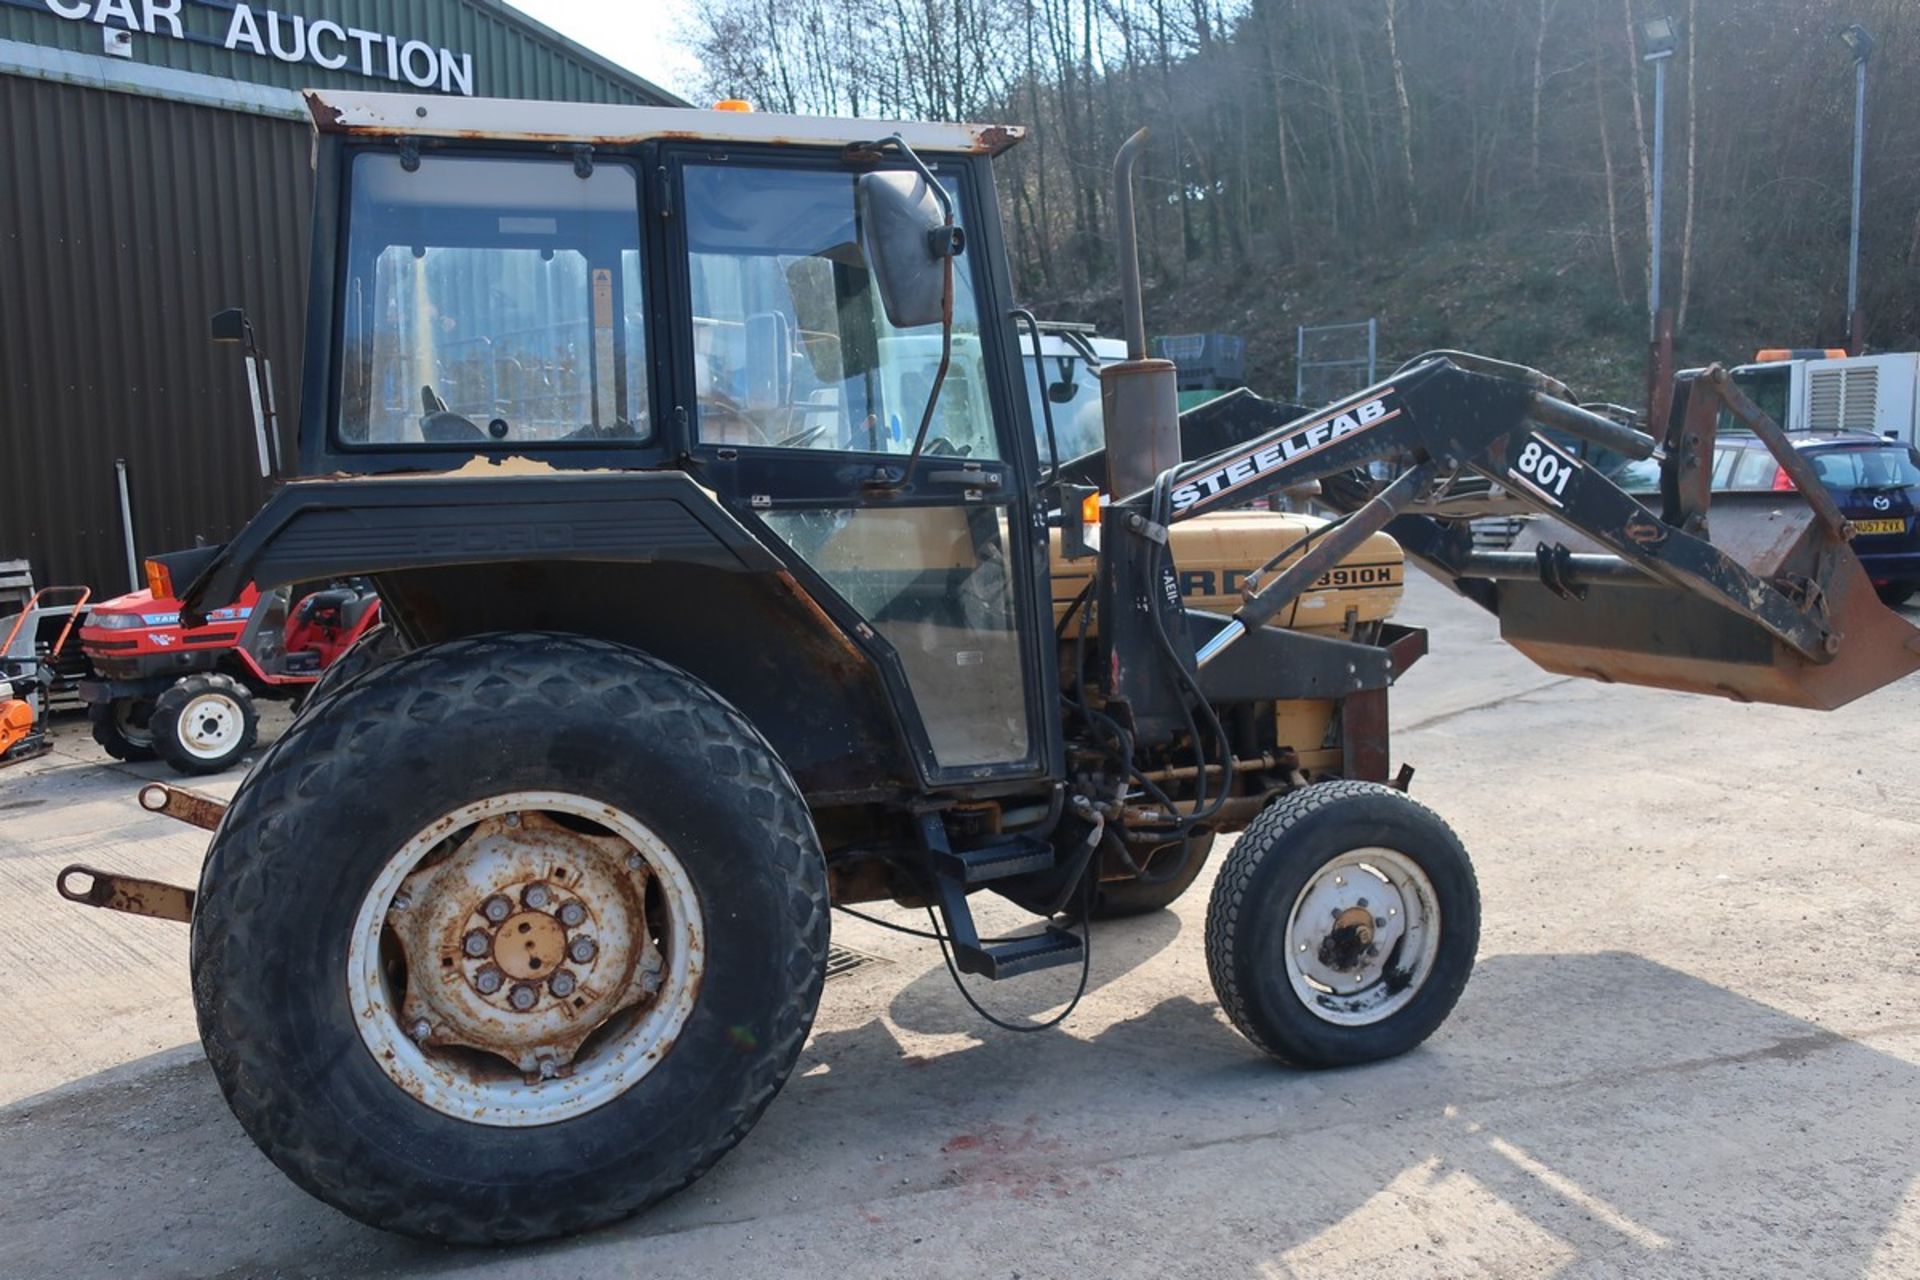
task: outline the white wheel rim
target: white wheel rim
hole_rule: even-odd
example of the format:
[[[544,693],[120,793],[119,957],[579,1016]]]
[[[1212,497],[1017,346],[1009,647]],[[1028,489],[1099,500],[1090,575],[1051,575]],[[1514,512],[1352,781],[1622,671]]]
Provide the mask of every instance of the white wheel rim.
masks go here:
[[[244,731],[245,716],[237,700],[225,693],[205,693],[190,699],[177,718],[176,736],[183,749],[196,758],[206,760],[216,759],[228,753],[240,739]]]
[[[347,964],[348,996],[358,1032],[377,1064],[402,1089],[437,1112],[482,1125],[521,1128],[552,1123],[590,1112],[627,1092],[661,1062],[690,1016],[704,968],[704,927],[693,884],[670,847],[642,822],[612,806],[564,792],[515,792],[469,804],[426,826],[390,858],[366,893],[354,923]],[[561,968],[543,967],[525,936],[560,947]],[[548,814],[584,820],[606,836],[560,826]],[[504,897],[508,911],[496,920],[485,909]],[[484,953],[469,950],[477,934],[490,939]],[[524,990],[534,993],[525,1009],[514,1003]],[[545,899],[530,898],[535,883],[548,889]]]
[[[1290,983],[1301,1003],[1319,1019],[1341,1026],[1369,1026],[1391,1017],[1412,1001],[1431,975],[1439,949],[1441,922],[1437,896],[1429,877],[1413,859],[1393,849],[1369,847],[1343,853],[1323,864],[1300,890],[1286,924],[1285,950]]]

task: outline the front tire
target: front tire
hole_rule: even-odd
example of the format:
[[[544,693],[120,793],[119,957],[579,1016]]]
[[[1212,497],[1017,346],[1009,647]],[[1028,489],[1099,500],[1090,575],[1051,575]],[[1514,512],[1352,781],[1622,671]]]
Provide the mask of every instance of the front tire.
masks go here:
[[[418,649],[358,679],[269,750],[238,793],[208,853],[193,927],[193,991],[207,1053],[235,1115],[265,1153],[307,1191],[369,1225],[454,1243],[517,1243],[583,1230],[631,1214],[689,1184],[744,1136],[781,1086],[805,1040],[824,981],[829,918],[824,857],[793,780],[752,725],[692,676],[626,648],[578,637],[525,634],[476,638]]]
[[[1404,1053],[1424,1041],[1446,1019],[1466,984],[1477,949],[1480,911],[1477,883],[1461,841],[1439,817],[1398,790],[1374,783],[1343,781],[1307,787],[1277,799],[1242,833],[1216,879],[1206,919],[1206,955],[1215,991],[1231,1021],[1254,1045],[1295,1066],[1332,1067],[1370,1062]]]
[[[247,688],[234,678],[213,672],[186,676],[165,690],[155,702],[149,723],[154,747],[172,769],[187,776],[220,773],[242,760],[257,742],[258,711]]]

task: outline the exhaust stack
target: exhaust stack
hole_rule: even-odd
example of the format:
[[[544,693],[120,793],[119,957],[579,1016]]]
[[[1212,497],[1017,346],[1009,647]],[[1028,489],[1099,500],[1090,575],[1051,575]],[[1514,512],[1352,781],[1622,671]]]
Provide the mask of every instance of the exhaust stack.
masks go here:
[[[1161,472],[1181,462],[1176,366],[1170,360],[1148,359],[1132,187],[1133,169],[1149,133],[1142,128],[1121,146],[1114,162],[1114,206],[1119,235],[1119,260],[1127,360],[1105,365],[1100,369],[1108,491],[1117,497],[1150,489]]]

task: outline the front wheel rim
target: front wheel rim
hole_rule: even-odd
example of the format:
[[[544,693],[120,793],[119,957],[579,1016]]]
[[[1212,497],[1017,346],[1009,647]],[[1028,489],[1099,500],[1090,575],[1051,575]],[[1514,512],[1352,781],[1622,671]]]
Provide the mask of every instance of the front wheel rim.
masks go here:
[[[244,734],[245,716],[237,700],[225,693],[205,693],[190,699],[180,712],[176,722],[175,736],[183,749],[197,760],[216,760],[231,751]]]
[[[1372,846],[1346,852],[1323,863],[1300,889],[1288,918],[1284,940],[1288,976],[1294,994],[1316,1018],[1347,1028],[1372,1025],[1392,1017],[1413,1001],[1432,974],[1439,951],[1441,923],[1438,897],[1430,878],[1415,860],[1396,850]]]
[[[416,1099],[441,1114],[484,1125],[518,1128],[549,1124],[594,1110],[631,1090],[662,1061],[690,1016],[705,965],[704,927],[691,879],[671,848],[643,822],[616,807],[566,792],[514,792],[471,803],[427,825],[390,857],[364,896],[353,926],[347,965],[348,999],[360,1037],[385,1075]]]

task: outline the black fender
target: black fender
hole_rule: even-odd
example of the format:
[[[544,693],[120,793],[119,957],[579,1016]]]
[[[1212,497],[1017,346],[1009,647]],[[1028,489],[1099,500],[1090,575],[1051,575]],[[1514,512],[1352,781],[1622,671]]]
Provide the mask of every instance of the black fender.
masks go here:
[[[508,563],[538,558],[616,563],[683,562],[731,572],[778,572],[779,560],[683,471],[495,473],[477,463],[474,470],[436,475],[321,479],[291,482],[277,491],[231,543],[158,557],[179,581],[191,580],[182,596],[184,620],[199,626],[207,610],[231,603],[251,581],[261,587],[358,575],[375,576],[391,570]]]
[[[769,739],[814,804],[900,796],[921,787],[899,716],[872,656],[810,597],[777,556],[684,471],[509,473],[478,464],[453,474],[296,480],[279,491],[229,544],[159,557],[176,582],[191,579],[181,598],[189,618],[232,601],[250,581],[261,587],[349,576],[371,577],[381,593],[383,617],[415,646],[495,630],[567,631],[629,644],[691,672],[741,709]]]

